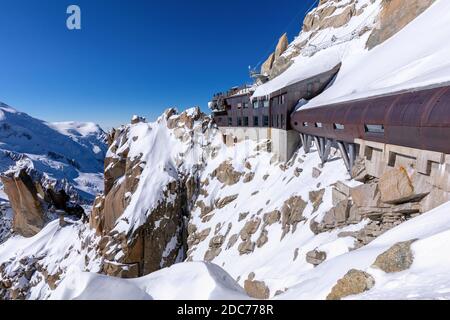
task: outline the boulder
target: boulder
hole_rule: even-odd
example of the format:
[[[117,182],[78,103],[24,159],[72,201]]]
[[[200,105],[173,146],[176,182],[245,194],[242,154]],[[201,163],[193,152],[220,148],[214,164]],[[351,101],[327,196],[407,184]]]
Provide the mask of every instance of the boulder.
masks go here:
[[[372,266],[380,269],[387,273],[391,273],[398,272],[406,270],[410,268],[413,262],[414,258],[413,252],[411,250],[411,244],[417,240],[409,240],[411,241],[401,242],[396,244],[386,251],[377,257],[376,260]]]
[[[373,277],[369,274],[360,270],[352,269],[341,279],[337,283],[332,289],[331,293],[325,298],[328,300],[339,300],[345,297],[362,293],[371,289],[375,285],[375,281]]]
[[[315,266],[319,265],[326,260],[327,256],[326,252],[315,250],[311,250],[313,251],[309,251],[306,255],[306,261],[311,264]]]
[[[312,170],[312,177],[316,179],[319,178],[320,174],[321,176],[322,171],[319,169],[315,167]]]
[[[243,173],[235,171],[234,168],[230,162],[226,161],[222,163],[221,163],[218,168],[217,168],[213,171],[212,176],[213,178],[217,178],[221,183],[227,186],[230,186],[236,184],[240,179]]]
[[[217,200],[216,203],[216,207],[220,209],[221,209],[228,205],[232,202],[236,200],[239,196],[237,193],[236,195],[234,195],[228,196],[222,199]]]
[[[387,171],[382,175],[378,184],[381,194],[381,201],[385,203],[392,204],[396,204],[412,200],[415,196],[414,189],[412,183],[405,168],[392,169]]]
[[[318,190],[309,192],[309,199],[313,206],[313,213],[317,211],[322,203],[323,203],[323,197],[325,193],[325,189],[320,189],[322,190]]]
[[[380,204],[381,196],[378,187],[378,185],[373,183],[374,184],[363,184],[351,189],[350,193],[353,201],[356,206],[361,207],[378,207]]]
[[[255,234],[259,227],[261,223],[261,219],[259,218],[258,218],[251,220],[246,222],[246,223],[243,228],[240,232],[240,236],[243,241],[249,240],[253,234]]]
[[[243,183],[244,181],[244,183],[248,183],[252,181],[254,179],[255,173],[251,172],[247,173],[244,177]]]
[[[268,241],[268,231],[265,229],[263,229],[259,237],[256,242],[257,247],[260,248],[264,246]]]
[[[298,196],[294,196],[285,201],[281,209],[282,220],[283,228],[286,228],[287,225],[292,226],[295,228],[299,222],[304,221],[303,213],[308,203]]]
[[[254,298],[257,299],[269,299],[270,295],[270,291],[269,289],[263,281],[251,280],[246,280],[244,283],[244,288],[246,292],[249,296]]]
[[[265,225],[270,226],[280,221],[281,216],[281,212],[278,210],[274,210],[274,211],[264,214],[263,220]]]
[[[253,242],[249,239],[246,239],[248,240],[242,242],[238,247],[238,250],[241,256],[242,255],[249,254],[253,252],[255,248],[255,242]]]

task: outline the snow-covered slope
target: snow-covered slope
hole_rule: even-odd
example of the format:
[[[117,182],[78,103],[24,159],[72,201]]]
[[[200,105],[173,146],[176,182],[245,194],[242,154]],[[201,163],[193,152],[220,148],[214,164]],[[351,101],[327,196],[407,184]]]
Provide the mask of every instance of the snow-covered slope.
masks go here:
[[[322,94],[303,108],[318,106],[331,103],[351,100],[409,89],[438,85],[450,82],[450,45],[447,39],[450,37],[450,2],[445,0],[437,0],[434,4],[391,38],[370,51],[363,48],[354,48],[347,50],[348,54],[344,55],[341,69],[333,85]]]
[[[198,262],[178,264],[153,273],[145,277],[134,279],[119,279],[80,271],[77,267],[70,269],[67,276],[57,289],[50,295],[50,299],[55,300],[80,299],[85,300],[103,298],[101,299],[140,300],[154,299],[163,300],[206,300],[249,299],[243,289],[222,269],[216,265],[209,263]]]
[[[255,89],[254,97],[265,96],[288,85],[326,71],[341,63],[341,68],[333,84],[323,93],[301,108],[307,108],[395,92],[403,90],[439,85],[450,82],[450,65],[447,58],[450,53],[450,47],[447,40],[450,35],[448,26],[450,22],[450,3],[445,0],[438,0],[404,27],[388,25],[382,27],[394,29],[398,27],[398,32],[373,48],[367,48],[373,30],[379,27],[382,14],[383,6],[389,6],[388,2],[363,0],[354,1],[350,0],[340,2],[326,1],[312,13],[337,5],[343,7],[354,4],[353,16],[343,26],[304,31],[292,42],[283,56],[289,57],[296,49],[301,53],[293,59],[292,64],[285,72]],[[404,10],[413,12],[420,2],[415,0],[404,4]],[[337,9],[327,20],[341,14],[343,9]],[[424,6],[432,1],[423,1]]]
[[[4,172],[14,166],[32,168],[38,172],[44,174],[46,179],[62,181],[66,181],[75,188],[82,199],[90,201],[103,189],[102,175],[104,158],[106,151],[105,134],[99,126],[91,123],[76,123],[72,122],[62,123],[49,123],[33,118],[2,103],[0,109],[0,172]]]

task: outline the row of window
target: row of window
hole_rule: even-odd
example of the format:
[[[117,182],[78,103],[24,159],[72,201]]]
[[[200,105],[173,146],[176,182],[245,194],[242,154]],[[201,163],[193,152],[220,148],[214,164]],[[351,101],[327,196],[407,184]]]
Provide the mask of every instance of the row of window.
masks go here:
[[[252,106],[254,109],[263,108],[269,108],[270,104],[270,100],[264,100],[258,101],[260,100],[256,100],[252,102]],[[286,94],[283,94],[272,99],[274,105],[284,105],[286,101]],[[242,102],[244,103],[239,103],[237,106],[238,109],[242,109],[241,108],[245,109],[250,107],[250,102]]]
[[[245,116],[243,117],[238,117],[237,120],[237,126],[239,127],[243,126],[245,127],[249,126],[249,117]],[[262,123],[261,123],[263,127],[268,127],[269,125],[269,117],[267,116],[262,116]],[[253,119],[253,126],[255,127],[260,126],[260,117],[256,116],[254,116]],[[233,126],[233,122],[232,117],[228,117],[228,126]]]
[[[385,130],[384,125],[371,124],[367,124],[363,127],[365,127],[365,132],[367,133],[380,134],[384,134]],[[333,124],[334,130],[345,130],[345,124],[335,123]],[[319,122],[315,122],[313,126],[317,128],[322,128],[323,124]],[[305,122],[303,122],[303,127],[309,127],[311,123]]]
[[[273,115],[272,118],[272,126],[278,128],[284,128],[285,126],[285,116],[282,114],[278,115]]]

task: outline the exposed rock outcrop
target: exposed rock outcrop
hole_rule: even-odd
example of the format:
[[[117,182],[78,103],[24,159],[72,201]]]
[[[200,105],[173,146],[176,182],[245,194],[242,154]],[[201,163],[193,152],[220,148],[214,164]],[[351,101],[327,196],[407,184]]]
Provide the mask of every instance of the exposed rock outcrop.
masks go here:
[[[306,261],[311,264],[315,266],[317,266],[319,265],[326,260],[327,256],[326,252],[321,251],[317,250],[312,250],[306,254]]]
[[[244,288],[248,295],[251,297],[258,299],[269,299],[270,295],[270,291],[269,289],[263,281],[251,280],[246,280],[244,283]]]
[[[375,281],[373,277],[369,274],[365,272],[358,270],[352,269],[341,279],[337,283],[332,289],[331,293],[325,298],[328,300],[339,300],[343,298],[348,296],[362,293],[371,289],[375,285]]]
[[[1,176],[1,180],[4,186],[5,192],[8,196],[14,215],[12,227],[15,232],[25,237],[30,237],[35,235],[44,227],[47,222],[56,218],[56,214],[63,215],[71,215],[80,218],[85,217],[84,211],[82,207],[73,201],[66,191],[67,186],[63,183],[48,180],[33,169],[24,167],[26,168],[14,168]]]
[[[240,172],[235,171],[235,170],[231,163],[227,161],[226,161],[222,163],[221,163],[217,169],[211,174],[212,177],[217,179],[222,183],[227,186],[230,186],[236,184],[241,178],[243,174]]]
[[[414,256],[411,250],[411,246],[415,239],[410,241],[402,242],[398,243],[393,246],[388,250],[377,257],[375,262],[374,262],[373,266],[382,270],[387,273],[391,273],[398,272],[406,270],[410,268],[414,260]]]
[[[14,211],[13,227],[14,231],[26,237],[30,237],[38,233],[42,229],[45,224],[45,217],[41,202],[38,197],[37,189],[31,178],[24,169],[17,174],[13,173],[0,177],[4,186],[5,191],[8,195],[12,207]]]
[[[126,233],[117,230],[116,226],[121,223],[130,224],[129,219],[123,216],[137,192],[141,183],[145,183],[143,172],[147,165],[142,153],[130,154],[133,143],[139,143],[139,137],[135,136],[133,128],[139,128],[143,130],[153,130],[144,121],[135,121],[132,125],[113,130],[108,140],[110,143],[108,157],[105,162],[105,194],[97,197],[91,217],[90,224],[102,238],[97,249],[104,260],[102,272],[109,275],[124,277],[138,277],[171,265],[184,259],[188,251],[208,237],[210,233],[210,228],[198,231],[196,225],[187,225],[187,213],[196,205],[201,211],[201,217],[210,219],[213,209],[223,207],[236,199],[232,196],[217,200],[216,204],[207,205],[202,201],[195,201],[200,192],[200,186],[210,182],[203,181],[201,185],[196,172],[200,169],[197,164],[188,172],[184,171],[183,162],[179,161],[176,168],[169,164],[152,167],[153,174],[167,176],[166,185],[162,185],[156,192],[160,193],[160,200],[148,207],[144,213],[145,219]],[[165,123],[175,138],[193,148],[194,131],[208,130],[210,120],[196,108],[178,115],[174,109],[170,109],[158,120],[160,124]],[[214,259],[220,251],[225,238],[217,234],[210,242],[210,249],[205,256],[206,261]],[[234,181],[229,179],[230,168],[226,163],[217,170],[215,177],[222,179],[224,183]],[[230,173],[234,178],[234,170]]]
[[[404,0],[383,0],[382,4],[383,8],[380,14],[378,26],[371,34],[367,43],[367,48],[371,49],[387,40],[398,32],[428,8],[436,0],[409,0],[405,2]]]

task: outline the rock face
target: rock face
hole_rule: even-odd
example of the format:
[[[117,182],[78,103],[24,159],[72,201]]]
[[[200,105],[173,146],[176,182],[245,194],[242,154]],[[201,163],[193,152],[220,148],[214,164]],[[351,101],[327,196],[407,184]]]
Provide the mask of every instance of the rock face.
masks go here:
[[[287,35],[286,33],[282,35],[278,42],[277,47],[276,45],[275,55],[274,59],[276,60],[285,52],[288,47],[289,44]]]
[[[383,8],[379,17],[379,27],[374,30],[370,36],[367,43],[367,48],[371,49],[388,39],[394,35],[428,8],[436,0],[410,0],[406,1],[400,0],[382,0]]]
[[[45,223],[54,218],[53,216],[57,213],[60,215],[70,215],[79,218],[85,217],[82,207],[74,203],[66,192],[64,185],[60,185],[47,181],[34,170],[30,168],[19,168],[10,171],[1,176],[5,192],[8,196],[14,215],[12,227],[15,232],[25,237],[30,237],[35,235],[44,227]]]
[[[190,171],[185,173],[182,160],[178,163],[178,167],[173,167],[172,163],[158,166],[151,166],[152,174],[143,178],[144,171],[148,164],[142,153],[130,155],[134,143],[142,143],[134,133],[140,130],[154,130],[144,121],[135,121],[132,125],[122,127],[111,132],[109,139],[109,156],[105,161],[105,194],[97,197],[89,224],[102,238],[98,246],[98,251],[103,258],[102,272],[108,275],[128,278],[142,276],[171,265],[184,259],[189,248],[205,240],[212,229],[197,231],[195,226],[187,226],[187,214],[193,207],[199,192],[200,182],[197,175],[199,165],[195,165]],[[176,139],[188,146],[193,146],[194,131],[209,127],[210,118],[201,113],[198,108],[178,115],[174,109],[169,109],[158,121],[160,126],[166,123],[166,128],[159,129],[170,131]],[[155,193],[160,193],[160,200],[149,204],[143,220],[128,232],[118,231],[115,227],[121,223],[129,224],[131,221],[123,216],[135,196],[141,196],[139,186],[153,175],[168,177]],[[220,251],[225,239],[219,235],[210,240],[210,249],[205,256],[206,261],[214,259]],[[207,218],[215,206],[224,207],[237,197],[220,199],[210,207],[201,201],[197,202],[197,206],[201,208],[203,218]],[[216,177],[226,183],[232,183],[235,178],[234,172],[226,162],[216,172]]]
[[[413,254],[411,250],[411,245],[415,240],[398,243],[393,246],[388,250],[382,254],[378,256],[373,266],[382,270],[387,273],[391,273],[398,272],[406,270],[410,268],[413,262],[414,258]]]
[[[373,277],[369,274],[365,272],[358,270],[352,269],[341,279],[337,283],[332,289],[331,293],[325,298],[328,300],[339,300],[343,298],[348,296],[362,293],[371,289],[375,285],[375,281]]]
[[[26,172],[25,170],[21,170],[18,175],[13,174],[9,176],[2,176],[2,181],[4,185],[5,191],[8,195],[12,207],[14,211],[13,227],[14,231],[26,237],[31,237],[38,233],[43,227],[45,223],[44,211],[37,195],[37,190],[30,176]]]
[[[248,295],[251,297],[258,299],[269,299],[270,295],[270,291],[269,289],[263,281],[250,280],[246,280],[244,284],[244,288]]]

